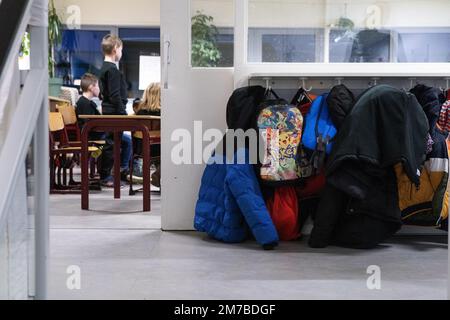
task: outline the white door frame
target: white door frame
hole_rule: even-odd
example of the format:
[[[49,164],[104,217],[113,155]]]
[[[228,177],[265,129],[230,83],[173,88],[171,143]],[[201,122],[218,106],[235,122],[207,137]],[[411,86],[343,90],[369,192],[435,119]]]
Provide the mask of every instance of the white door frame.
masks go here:
[[[191,68],[190,59],[190,41],[191,19],[190,0],[163,0],[161,4],[161,10],[162,102],[162,145],[161,149],[162,189],[161,210],[163,230],[193,230],[193,223],[196,201],[205,164],[188,164],[176,165],[172,160],[171,154],[173,149],[179,142],[171,140],[172,135],[181,129],[191,135],[192,147],[195,143],[197,149],[203,147],[202,138],[202,132],[194,132],[194,121],[201,121],[203,129],[216,128],[224,131],[226,127],[225,120],[227,99],[233,90],[233,68]]]

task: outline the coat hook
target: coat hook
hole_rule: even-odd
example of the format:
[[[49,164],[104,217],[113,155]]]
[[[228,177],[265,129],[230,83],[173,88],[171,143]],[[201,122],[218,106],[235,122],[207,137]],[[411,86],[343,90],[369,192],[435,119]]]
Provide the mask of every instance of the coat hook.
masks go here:
[[[262,79],[265,80],[266,84],[266,90],[270,90],[271,88],[270,82],[271,78],[269,77],[264,78]]]
[[[335,78],[335,79],[337,83],[337,85],[341,85],[342,84],[342,80],[345,78],[338,77],[340,78]]]
[[[302,88],[307,92],[309,92],[313,90],[313,89],[312,85],[309,89],[306,89],[306,80],[308,80],[308,78],[306,78],[303,77],[299,79],[302,81]]]
[[[444,78],[444,80],[446,81],[446,85],[443,89],[443,87],[438,88],[443,92],[445,92],[449,90],[449,84],[450,78]]]
[[[372,79],[371,77],[372,82],[369,86],[369,87],[373,87],[378,85],[378,80],[381,79],[377,77],[373,77]]]
[[[409,81],[410,79],[410,84],[409,88],[405,88],[403,87],[402,89],[407,92],[411,91],[414,87],[414,80],[415,82],[416,78],[408,78]]]
[[[410,82],[410,89],[408,90],[412,90],[414,86],[414,81],[417,79],[415,78],[409,78]]]

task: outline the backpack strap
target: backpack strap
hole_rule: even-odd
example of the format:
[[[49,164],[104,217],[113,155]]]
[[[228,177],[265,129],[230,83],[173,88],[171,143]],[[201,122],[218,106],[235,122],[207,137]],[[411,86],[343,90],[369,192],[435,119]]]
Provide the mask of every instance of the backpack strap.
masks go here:
[[[325,161],[326,153],[326,148],[330,141],[330,138],[327,134],[324,138],[323,133],[319,133],[319,121],[324,108],[324,105],[326,100],[325,95],[323,95],[319,110],[318,116],[316,120],[315,129],[316,138],[317,140],[316,147],[311,158],[312,164],[313,164],[314,174],[318,174]]]
[[[269,99],[271,96],[271,95],[275,97],[278,100],[280,100],[280,98],[272,88],[268,88],[270,89],[267,89],[265,95],[265,99]]]
[[[280,100],[280,98],[278,94],[272,89],[271,90],[271,94],[278,100]]]

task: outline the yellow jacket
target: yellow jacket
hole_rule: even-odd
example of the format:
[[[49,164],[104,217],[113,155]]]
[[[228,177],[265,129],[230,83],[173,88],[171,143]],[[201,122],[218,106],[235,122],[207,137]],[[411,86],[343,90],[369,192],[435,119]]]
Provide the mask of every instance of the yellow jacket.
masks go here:
[[[449,178],[449,160],[442,158],[432,158],[427,160],[421,173],[420,186],[416,187],[409,179],[403,169],[402,163],[394,166],[397,178],[399,201],[399,206],[402,212],[402,218],[405,223],[409,223],[421,225],[436,225],[441,221],[448,218],[450,186],[448,182]]]

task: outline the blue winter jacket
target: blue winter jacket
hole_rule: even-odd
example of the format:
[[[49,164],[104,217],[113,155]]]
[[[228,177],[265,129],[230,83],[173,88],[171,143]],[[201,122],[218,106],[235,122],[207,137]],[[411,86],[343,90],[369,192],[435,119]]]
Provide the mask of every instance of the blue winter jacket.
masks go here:
[[[195,212],[194,226],[196,230],[203,232],[216,239],[224,242],[233,243],[241,242],[247,239],[250,231],[260,245],[276,245],[279,241],[277,232],[264,202],[257,178],[252,165],[248,164],[248,150],[241,149],[235,153],[235,159],[245,156],[243,164],[226,164],[225,156],[217,154],[210,159],[203,175]]]

